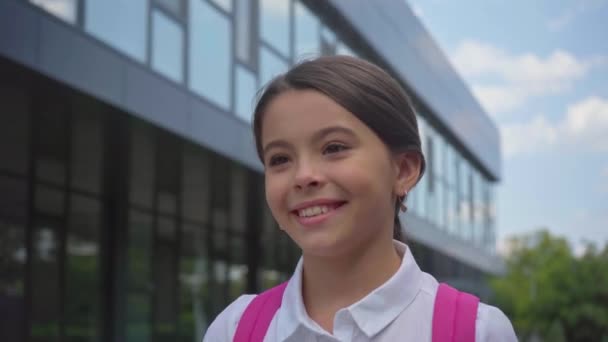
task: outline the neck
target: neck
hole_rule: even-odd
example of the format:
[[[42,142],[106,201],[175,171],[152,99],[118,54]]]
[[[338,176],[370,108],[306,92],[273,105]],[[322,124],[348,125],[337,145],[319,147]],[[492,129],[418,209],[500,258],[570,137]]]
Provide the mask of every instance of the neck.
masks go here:
[[[401,260],[393,245],[392,239],[383,238],[379,243],[373,243],[353,249],[353,252],[334,257],[321,257],[304,254],[304,262],[302,288],[303,301],[309,315],[312,319],[329,332],[333,332],[333,321],[335,314],[339,309],[347,307],[360,300],[387,281],[391,276],[395,274],[400,266]]]

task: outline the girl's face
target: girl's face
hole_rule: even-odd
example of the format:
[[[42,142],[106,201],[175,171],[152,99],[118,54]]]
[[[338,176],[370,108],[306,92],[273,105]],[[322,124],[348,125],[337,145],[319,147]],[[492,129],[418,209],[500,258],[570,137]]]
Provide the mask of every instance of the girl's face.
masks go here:
[[[323,94],[312,90],[294,90],[283,93],[269,103],[263,117],[261,139],[265,169],[266,198],[272,212],[279,225],[300,247],[306,255],[329,256],[343,254],[376,242],[392,238],[395,196],[405,191],[404,157],[394,156],[376,134],[351,113]]]

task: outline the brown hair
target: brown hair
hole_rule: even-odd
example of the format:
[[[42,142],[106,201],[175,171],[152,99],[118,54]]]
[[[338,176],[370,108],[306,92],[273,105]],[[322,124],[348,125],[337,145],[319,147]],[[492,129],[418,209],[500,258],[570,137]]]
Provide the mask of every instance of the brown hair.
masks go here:
[[[263,114],[268,104],[279,95],[287,91],[312,89],[326,95],[355,116],[377,134],[393,153],[409,151],[417,152],[421,160],[421,168],[418,180],[423,176],[425,165],[415,112],[409,98],[400,84],[381,68],[364,60],[347,56],[324,56],[298,64],[284,74],[278,76],[264,87],[258,99],[253,118],[253,128],[258,155],[263,162],[261,139]],[[398,198],[395,204],[394,239],[402,239],[398,213],[402,199]]]

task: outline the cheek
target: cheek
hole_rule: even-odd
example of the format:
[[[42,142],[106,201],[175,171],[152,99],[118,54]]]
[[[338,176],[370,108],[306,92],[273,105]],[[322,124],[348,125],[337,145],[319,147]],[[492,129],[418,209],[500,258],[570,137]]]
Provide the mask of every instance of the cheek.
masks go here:
[[[267,175],[265,178],[265,185],[266,199],[269,206],[275,216],[278,212],[278,210],[285,202],[285,198],[287,191],[284,181],[279,177],[273,175],[269,176]]]

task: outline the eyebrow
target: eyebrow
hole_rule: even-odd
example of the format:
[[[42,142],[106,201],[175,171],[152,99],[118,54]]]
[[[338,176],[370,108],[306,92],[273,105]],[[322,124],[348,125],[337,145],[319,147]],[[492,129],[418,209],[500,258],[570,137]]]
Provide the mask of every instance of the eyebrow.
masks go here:
[[[348,135],[352,137],[356,137],[356,134],[350,129],[343,126],[332,126],[321,129],[317,132],[315,132],[312,138],[312,141],[318,141],[333,133],[340,133]],[[263,152],[264,157],[268,151],[273,148],[277,148],[281,147],[286,148],[290,148],[293,146],[287,142],[283,140],[275,140],[270,142],[264,147]]]

